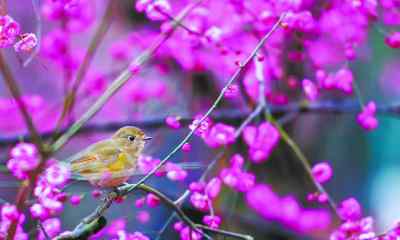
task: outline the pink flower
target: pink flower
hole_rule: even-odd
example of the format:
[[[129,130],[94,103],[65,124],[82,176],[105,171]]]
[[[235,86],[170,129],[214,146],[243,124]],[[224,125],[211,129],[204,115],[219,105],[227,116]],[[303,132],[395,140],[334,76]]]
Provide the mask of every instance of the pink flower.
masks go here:
[[[352,94],[353,90],[353,75],[351,71],[347,68],[342,68],[335,74],[336,88],[337,88],[347,94]]]
[[[198,192],[195,192],[191,194],[190,199],[191,204],[197,209],[201,211],[208,211],[209,207],[209,205],[208,203],[209,201],[208,196]]]
[[[182,150],[184,152],[190,152],[192,148],[190,143],[185,143],[184,145],[183,143]]]
[[[224,97],[228,99],[232,99],[238,97],[240,90],[239,91],[239,86],[236,84],[230,84],[232,85],[228,86],[227,91],[224,93]]]
[[[20,40],[18,41],[14,44],[14,48],[16,52],[29,52],[34,48],[35,48],[38,42],[36,35],[32,33],[25,33],[21,35],[20,36]]]
[[[42,205],[38,203],[34,203],[30,208],[30,212],[33,218],[37,218],[38,219],[43,220],[49,217],[49,213],[47,209]]]
[[[180,117],[176,116],[168,116],[165,120],[166,124],[171,128],[175,129],[179,129],[181,126],[180,121],[179,123]]]
[[[146,198],[146,202],[149,207],[154,208],[152,207],[157,207],[160,203],[160,199],[155,195],[151,193],[149,193]]]
[[[139,12],[143,12],[152,1],[150,0],[137,0],[135,4],[136,10]]]
[[[251,208],[256,212],[266,219],[274,219],[280,216],[280,211],[281,205],[279,197],[275,194],[269,186],[262,184],[254,186],[251,190],[246,193],[246,201],[250,208]]]
[[[203,218],[203,223],[210,227],[215,229],[219,228],[219,227],[221,223],[221,218],[219,216],[213,215],[205,215]]]
[[[20,27],[18,23],[11,17],[8,15],[4,15],[6,16],[0,16],[0,48],[5,48],[11,46],[14,42],[16,38],[20,33]]]
[[[61,223],[60,219],[56,218],[52,218],[46,220],[42,223],[45,230],[49,237],[54,237],[61,232]],[[43,232],[41,230],[40,232],[39,239],[41,240],[45,240],[46,238]]]
[[[16,220],[21,216],[17,209],[15,205],[12,205],[7,203],[3,205],[1,209],[1,219],[4,220],[12,221]]]
[[[171,12],[171,6],[168,0],[156,0],[152,2],[154,3],[149,4],[146,8],[146,14],[149,19],[156,21],[168,19],[167,18],[164,14],[170,14]]]
[[[195,129],[195,134],[199,136],[203,136],[206,135],[210,128],[212,124],[212,122],[211,118],[208,117],[206,118],[200,123],[201,118],[202,120],[202,115],[196,115],[192,123],[189,126],[190,131]]]
[[[251,160],[255,163],[259,163],[263,162],[268,159],[269,156],[273,150],[277,145],[279,141],[280,137],[279,131],[272,124],[268,122],[264,122],[257,127],[253,126],[249,126],[244,129],[243,134],[244,141],[246,142],[249,147],[249,155]]]
[[[151,239],[142,233],[140,232],[135,232],[132,234],[128,234],[127,238],[125,239],[130,240],[149,240]]]
[[[400,32],[395,32],[393,33],[392,33],[388,36],[385,38],[385,42],[389,47],[394,48],[400,48]]]
[[[355,198],[348,198],[340,203],[338,210],[340,217],[344,220],[350,220],[354,221],[355,220],[359,220],[362,216],[362,210],[360,205],[358,202]]]
[[[202,235],[198,232],[196,231],[192,231],[194,230],[187,226],[180,231],[180,239],[183,240],[200,240],[202,239]]]
[[[184,180],[187,176],[187,171],[184,170],[178,165],[170,162],[165,165],[165,169],[167,173],[167,178],[168,178],[173,181],[180,181]]]
[[[221,188],[221,184],[222,184],[220,179],[215,177],[211,179],[206,186],[204,192],[205,190],[205,194],[211,199],[213,199],[215,198],[219,195]]]
[[[71,196],[70,197],[70,203],[75,206],[79,205],[81,202],[82,197],[79,195],[75,195],[75,194]]]
[[[150,213],[148,211],[142,210],[143,211],[139,211],[136,216],[136,218],[139,222],[144,224],[145,223],[149,222],[150,220]]]
[[[316,85],[311,81],[307,79],[304,79],[302,82],[302,84],[303,90],[308,100],[313,101],[315,101],[318,97],[318,90]]]
[[[324,183],[330,180],[333,174],[333,171],[329,163],[325,162],[321,162],[313,166],[312,171],[312,173],[316,181],[320,183]]]
[[[203,138],[207,145],[213,148],[215,148],[233,143],[235,139],[235,128],[231,126],[222,123],[218,123],[214,125],[213,125],[207,135],[203,137]]]
[[[377,120],[375,115],[376,113],[376,105],[374,101],[370,101],[363,109],[361,113],[358,114],[356,119],[358,124],[363,128],[368,131],[374,130],[374,129],[378,127],[378,120]]]
[[[19,179],[25,179],[28,177],[28,173],[34,169],[39,165],[40,159],[37,153],[37,149],[36,149],[35,145],[28,143],[20,143],[11,149],[10,154],[12,158],[8,160],[7,164],[7,168],[13,173],[13,175]]]

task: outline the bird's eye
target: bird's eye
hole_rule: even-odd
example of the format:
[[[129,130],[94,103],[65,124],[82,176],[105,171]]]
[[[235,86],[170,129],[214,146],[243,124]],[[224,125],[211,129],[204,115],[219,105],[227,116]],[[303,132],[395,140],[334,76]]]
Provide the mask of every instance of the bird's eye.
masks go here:
[[[129,141],[133,142],[135,139],[135,137],[131,135],[129,135],[128,138]]]

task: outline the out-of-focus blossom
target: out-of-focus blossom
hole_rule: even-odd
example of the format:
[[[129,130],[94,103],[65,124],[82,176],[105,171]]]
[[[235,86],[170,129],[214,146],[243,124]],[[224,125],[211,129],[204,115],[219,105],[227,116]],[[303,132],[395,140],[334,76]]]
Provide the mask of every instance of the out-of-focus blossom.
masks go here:
[[[230,144],[234,142],[235,138],[235,128],[231,126],[221,123],[215,123],[211,128],[207,135],[203,136],[203,138],[207,145],[213,148],[214,148]]]
[[[186,152],[190,152],[192,148],[190,143],[185,143],[182,147],[182,151]]]
[[[44,229],[49,237],[54,237],[61,232],[61,222],[59,218],[50,218],[52,219],[48,219],[43,222],[42,223]],[[46,238],[44,233],[40,229],[39,239],[41,240],[45,240]]]
[[[246,193],[246,202],[250,207],[265,219],[278,221],[290,228],[301,233],[306,233],[323,230],[330,226],[331,221],[329,212],[325,210],[313,210],[301,208],[297,200],[290,196],[280,198],[268,185],[259,184]]]
[[[340,215],[340,217],[344,220],[350,220],[354,221],[355,220],[359,220],[362,216],[362,210],[360,205],[356,199],[354,198],[349,198],[341,202],[340,206],[338,207],[338,211]]]
[[[308,100],[313,101],[314,101],[318,98],[318,94],[319,94],[317,86],[311,81],[307,79],[304,79],[302,82],[302,84],[303,90]]]
[[[148,206],[154,208],[152,207],[157,207],[160,203],[160,199],[155,195],[151,193],[149,193],[146,198],[146,202]]]
[[[205,188],[205,193],[210,199],[214,199],[215,198],[219,195],[221,188],[221,180],[218,178],[212,178],[208,183]]]
[[[208,117],[204,119],[204,120],[200,122],[201,118],[202,120],[202,115],[196,115],[193,121],[189,126],[189,129],[192,130],[196,129],[195,132],[196,135],[200,136],[204,136],[208,132],[211,127],[212,123],[213,125],[211,118]]]
[[[5,48],[11,46],[15,41],[21,30],[18,22],[16,22],[13,18],[8,15],[4,15],[6,16],[0,16],[0,48]]]
[[[221,223],[221,218],[219,216],[215,215],[205,215],[203,218],[203,223],[210,227],[211,228],[219,228],[219,227]]]
[[[263,122],[258,126],[247,126],[243,132],[243,136],[244,140],[249,147],[249,156],[251,160],[255,163],[259,163],[263,162],[268,159],[269,156],[273,150],[277,145],[279,141],[280,137],[279,131],[271,123],[267,122]]]
[[[316,181],[320,183],[324,183],[328,181],[332,178],[333,172],[332,167],[326,162],[320,162],[313,166],[312,171],[313,176]]]
[[[183,169],[183,168],[176,164],[170,162],[165,165],[165,169],[167,173],[166,175],[167,177],[168,178],[173,181],[180,181],[184,180],[187,176],[187,171]]]
[[[13,147],[10,154],[12,158],[7,161],[7,167],[13,175],[19,179],[27,179],[29,172],[36,168],[39,164],[40,160],[35,145],[28,143],[20,143]]]
[[[392,33],[388,36],[385,38],[385,42],[389,47],[394,48],[400,48],[400,32],[394,32]]]
[[[356,119],[358,124],[363,128],[368,131],[374,130],[374,129],[378,127],[378,121],[375,115],[376,115],[376,105],[374,101],[370,101],[363,109],[361,113],[358,114]]]
[[[165,120],[166,124],[171,128],[175,129],[179,129],[181,127],[181,123],[179,122],[180,118],[179,116],[168,116]]]
[[[143,224],[149,222],[151,217],[149,212],[144,210],[142,210],[137,212],[136,218],[139,222]]]
[[[35,48],[38,42],[36,35],[32,33],[25,33],[21,35],[20,36],[20,40],[18,41],[14,44],[14,48],[16,52],[28,52],[32,51],[33,48]]]

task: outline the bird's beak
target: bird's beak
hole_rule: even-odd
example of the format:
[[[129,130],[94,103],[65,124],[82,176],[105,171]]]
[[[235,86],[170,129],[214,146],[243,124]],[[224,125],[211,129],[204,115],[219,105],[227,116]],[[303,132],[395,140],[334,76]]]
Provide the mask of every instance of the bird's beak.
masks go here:
[[[145,136],[143,139],[146,141],[151,140],[153,138],[149,136]]]

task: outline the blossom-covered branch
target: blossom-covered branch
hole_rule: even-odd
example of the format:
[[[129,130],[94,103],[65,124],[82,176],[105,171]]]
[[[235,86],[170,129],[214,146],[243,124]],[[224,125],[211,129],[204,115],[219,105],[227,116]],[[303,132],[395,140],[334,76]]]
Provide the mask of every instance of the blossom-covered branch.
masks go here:
[[[179,205],[159,191],[151,187],[144,184],[140,184],[137,189],[145,192],[153,194],[157,197],[168,207],[172,209],[179,217],[182,221],[190,227],[192,231],[207,238],[208,239],[212,239],[200,230],[202,230],[219,235],[233,238],[238,239],[249,240],[253,239],[250,235],[246,235],[223,230],[215,229],[204,226],[203,225],[194,223],[184,212]],[[94,234],[99,226],[98,222],[102,219],[105,219],[102,216],[93,221],[82,223],[77,226],[72,232],[66,232],[55,238],[55,239],[60,240],[67,240],[81,239],[84,234],[87,238],[86,234],[90,233]],[[122,197],[130,193],[130,189],[129,185],[125,185],[117,188],[117,191],[114,191],[108,194],[102,206],[106,207],[110,206],[114,200],[118,197]]]
[[[108,100],[112,96],[116,93],[116,91],[120,88],[135,74],[137,74],[141,66],[151,58],[151,57],[160,47],[173,33],[177,25],[175,21],[172,25],[172,28],[167,31],[162,32],[149,48],[147,49],[131,62],[130,66],[119,75],[110,85],[106,90],[94,104],[60,137],[57,140],[52,146],[52,150],[56,151],[64,145],[81,127],[97,113]],[[185,18],[190,12],[192,10],[202,2],[202,0],[198,0],[187,6],[184,10],[183,9],[177,18],[178,22]]]

